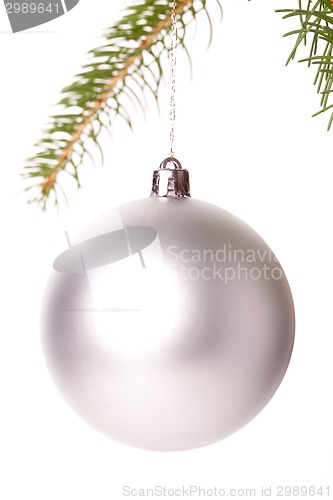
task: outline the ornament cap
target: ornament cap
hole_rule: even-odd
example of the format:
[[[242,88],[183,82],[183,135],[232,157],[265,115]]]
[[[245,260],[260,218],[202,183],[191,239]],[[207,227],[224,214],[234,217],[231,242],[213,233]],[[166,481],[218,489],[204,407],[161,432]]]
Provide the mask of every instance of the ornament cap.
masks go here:
[[[190,188],[189,173],[187,169],[183,169],[179,161],[173,157],[167,157],[160,165],[159,169],[153,172],[152,190],[151,194],[152,198],[156,196],[161,197],[190,197]],[[169,163],[173,164],[173,168],[166,168]]]

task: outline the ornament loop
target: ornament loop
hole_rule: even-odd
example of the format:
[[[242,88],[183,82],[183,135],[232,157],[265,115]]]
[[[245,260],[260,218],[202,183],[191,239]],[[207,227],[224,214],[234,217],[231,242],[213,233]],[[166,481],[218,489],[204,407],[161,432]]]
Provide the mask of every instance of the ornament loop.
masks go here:
[[[161,169],[166,169],[168,164],[171,162],[176,170],[181,169],[182,169],[182,166],[180,162],[174,157],[167,157],[166,159],[162,161],[159,167]]]

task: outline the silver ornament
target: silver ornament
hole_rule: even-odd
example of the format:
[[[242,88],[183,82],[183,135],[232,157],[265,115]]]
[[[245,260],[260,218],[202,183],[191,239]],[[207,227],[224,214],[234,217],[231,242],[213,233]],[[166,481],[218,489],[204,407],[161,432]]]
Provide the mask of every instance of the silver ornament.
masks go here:
[[[103,215],[86,228],[63,254],[57,258],[46,291],[42,314],[42,340],[48,366],[58,388],[69,405],[88,423],[111,438],[132,446],[151,450],[170,451],[192,449],[218,441],[241,428],[260,412],[275,393],[285,374],[291,355],[294,337],[294,311],[292,298],[285,274],[270,248],[256,232],[239,219],[221,208],[189,197],[188,173],[172,158],[173,168],[167,168],[165,161],[154,175],[152,197],[125,204]]]

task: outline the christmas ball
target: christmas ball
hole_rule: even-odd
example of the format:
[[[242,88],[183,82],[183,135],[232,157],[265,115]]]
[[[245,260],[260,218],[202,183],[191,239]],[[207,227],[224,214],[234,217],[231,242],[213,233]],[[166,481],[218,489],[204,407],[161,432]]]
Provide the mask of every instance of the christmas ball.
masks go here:
[[[235,216],[216,206],[190,198],[187,171],[182,170],[178,168],[155,172],[152,197],[128,203],[108,212],[87,226],[56,260],[46,289],[42,313],[42,340],[48,366],[58,388],[69,405],[91,426],[113,439],[132,446],[150,450],[169,451],[192,449],[213,443],[235,432],[256,416],[266,405],[280,385],[289,363],[294,339],[294,311],[292,297],[284,271],[270,248],[256,232]]]

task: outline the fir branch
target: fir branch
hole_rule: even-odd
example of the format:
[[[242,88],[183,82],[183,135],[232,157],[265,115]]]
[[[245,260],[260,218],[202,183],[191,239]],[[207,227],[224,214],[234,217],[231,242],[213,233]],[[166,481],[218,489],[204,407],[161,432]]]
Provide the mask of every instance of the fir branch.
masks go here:
[[[285,37],[292,36],[296,36],[296,40],[293,48],[289,56],[286,64],[294,59],[301,46],[309,46],[310,48],[308,57],[300,59],[299,62],[306,62],[309,67],[315,66],[317,68],[314,83],[320,96],[320,105],[321,109],[312,116],[316,116],[332,109],[333,104],[328,103],[333,91],[333,0],[307,0],[306,3],[302,0],[298,0],[298,9],[281,9],[276,11],[280,13],[284,13],[283,19],[297,18],[299,23],[298,28],[285,34]],[[333,112],[332,110],[329,120],[327,129],[330,130],[333,122]]]
[[[59,112],[51,117],[51,121],[43,132],[42,138],[36,143],[37,153],[27,161],[22,176],[31,182],[25,190],[31,193],[30,201],[38,202],[44,210],[52,193],[54,202],[58,205],[58,190],[62,191],[58,177],[61,172],[66,172],[73,177],[80,188],[79,169],[87,155],[93,160],[89,145],[91,141],[98,148],[103,160],[103,153],[99,140],[99,134],[104,129],[110,129],[116,116],[121,116],[131,128],[132,123],[126,107],[128,100],[137,105],[144,111],[145,89],[150,91],[158,104],[158,92],[163,74],[161,59],[162,54],[168,51],[168,36],[171,25],[171,13],[173,0],[140,0],[126,10],[123,19],[107,29],[104,35],[105,44],[89,51],[90,60],[84,65],[72,84],[62,90],[62,98],[58,104]],[[202,12],[206,13],[210,30],[210,40],[212,33],[212,25],[205,0],[178,0],[176,10],[178,17],[180,43],[188,55],[185,43],[185,34],[187,26]],[[215,0],[219,7],[222,15],[222,11],[219,0]]]

